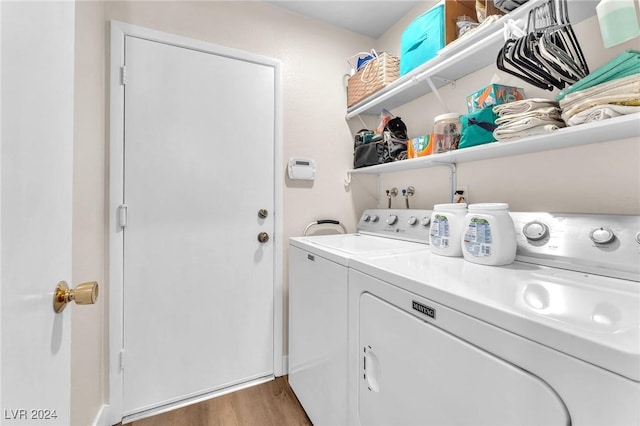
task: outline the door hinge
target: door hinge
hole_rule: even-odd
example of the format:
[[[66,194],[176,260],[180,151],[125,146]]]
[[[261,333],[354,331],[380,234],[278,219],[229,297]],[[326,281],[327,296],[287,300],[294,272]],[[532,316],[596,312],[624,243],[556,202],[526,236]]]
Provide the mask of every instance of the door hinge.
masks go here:
[[[124,350],[121,350],[119,356],[119,366],[121,371],[123,371],[125,366],[124,355]]]
[[[127,83],[127,75],[126,66],[123,65],[120,69],[120,75],[121,85],[126,85]]]
[[[123,228],[127,226],[128,212],[128,208],[126,204],[123,204],[118,207],[118,219],[119,225],[122,229]]]

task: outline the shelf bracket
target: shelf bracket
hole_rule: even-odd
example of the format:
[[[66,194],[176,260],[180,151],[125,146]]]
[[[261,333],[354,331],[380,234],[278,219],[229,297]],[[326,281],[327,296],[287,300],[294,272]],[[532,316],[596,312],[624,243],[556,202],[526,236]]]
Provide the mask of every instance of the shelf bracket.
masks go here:
[[[347,176],[345,180],[344,178],[344,188],[346,192],[349,192],[350,190],[350,185],[352,180],[352,176],[351,172],[347,171]]]
[[[449,191],[451,198],[451,202],[455,204],[455,192],[457,188],[457,168],[456,163],[438,162],[434,161],[432,164],[440,166],[444,166],[449,168],[449,177],[450,191]]]
[[[449,113],[450,111],[440,94],[437,88],[433,82],[430,76],[427,75],[423,77],[427,83],[438,100],[444,111],[444,112]]]

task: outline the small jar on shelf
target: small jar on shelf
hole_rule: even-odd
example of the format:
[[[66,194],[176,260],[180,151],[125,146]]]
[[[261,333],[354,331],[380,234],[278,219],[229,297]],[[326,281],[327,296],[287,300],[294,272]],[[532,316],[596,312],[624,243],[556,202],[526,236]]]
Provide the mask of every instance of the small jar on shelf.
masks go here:
[[[457,149],[461,134],[460,131],[461,125],[458,113],[447,113],[436,116],[434,120],[434,144],[433,153],[435,154]]]

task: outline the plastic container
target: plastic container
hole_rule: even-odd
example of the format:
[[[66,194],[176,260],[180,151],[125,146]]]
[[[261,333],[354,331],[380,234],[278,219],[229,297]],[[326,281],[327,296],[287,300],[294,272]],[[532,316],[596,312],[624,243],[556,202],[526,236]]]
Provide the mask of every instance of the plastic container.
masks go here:
[[[451,203],[449,204],[436,204],[431,216],[430,235],[430,245],[432,253],[444,256],[461,257],[462,253],[461,239],[464,223],[464,219],[467,212],[467,203]]]
[[[460,138],[460,133],[461,125],[458,113],[449,113],[436,116],[434,120],[434,142],[433,153],[435,154],[457,149]]]
[[[601,0],[596,7],[596,11],[598,18],[604,47],[608,48],[632,39],[640,35],[640,28],[634,0]]]
[[[471,262],[486,265],[506,265],[512,263],[515,259],[517,245],[516,240],[514,223],[508,211],[508,203],[482,203],[480,204],[470,204],[464,222],[462,241],[462,250],[464,259]]]

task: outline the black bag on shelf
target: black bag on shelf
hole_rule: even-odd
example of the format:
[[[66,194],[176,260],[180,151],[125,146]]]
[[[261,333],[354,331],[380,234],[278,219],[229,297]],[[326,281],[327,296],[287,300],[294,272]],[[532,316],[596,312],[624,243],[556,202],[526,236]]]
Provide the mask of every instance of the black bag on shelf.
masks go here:
[[[383,135],[377,135],[372,137],[373,133],[366,129],[360,130],[356,135],[354,141],[354,168],[370,166],[405,159],[407,158],[407,130],[406,126],[399,116],[390,120],[387,124],[384,129]]]
[[[363,129],[356,134],[354,142],[354,168],[358,168],[380,164],[383,162],[384,154],[384,141],[381,136],[373,137],[373,132]]]
[[[384,135],[385,145],[385,151],[383,161],[383,163],[394,161],[403,160],[407,158],[407,127],[400,117],[395,117],[389,121],[385,127]]]

